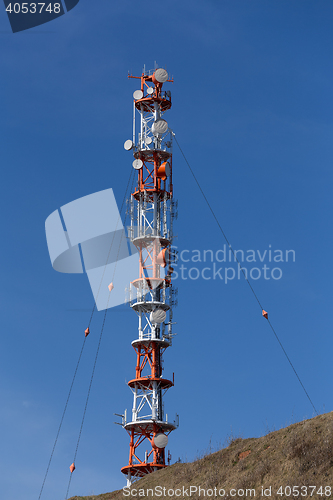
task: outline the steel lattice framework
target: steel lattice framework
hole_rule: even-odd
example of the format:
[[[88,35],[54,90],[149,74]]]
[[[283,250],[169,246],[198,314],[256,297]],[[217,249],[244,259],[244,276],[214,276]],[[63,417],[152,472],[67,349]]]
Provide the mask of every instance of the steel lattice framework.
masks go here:
[[[169,79],[166,70],[159,68],[149,72],[143,71],[141,77],[128,76],[140,79],[142,88],[134,92],[133,141],[125,141],[125,149],[133,150],[134,159],[133,166],[138,171],[138,181],[129,201],[129,211],[131,223],[129,230],[129,237],[139,254],[139,276],[130,283],[130,304],[138,317],[138,338],[131,342],[136,354],[136,366],[135,377],[127,383],[134,394],[131,420],[127,422],[127,412],[122,417],[122,425],[130,436],[129,463],[120,470],[127,476],[127,484],[131,485],[134,480],[166,466],[165,448],[168,441],[167,437],[178,425],[178,414],[172,423],[164,412],[163,397],[166,391],[174,385],[174,376],[171,381],[163,376],[162,357],[166,349],[172,345],[173,327],[172,307],[176,304],[176,290],[172,285],[172,263],[174,258],[171,248],[173,237],[173,220],[176,214],[176,204],[173,200],[172,167],[172,133],[162,115],[171,108],[171,92],[162,91],[163,83],[174,81]],[[136,136],[136,113],[140,116],[139,131]]]

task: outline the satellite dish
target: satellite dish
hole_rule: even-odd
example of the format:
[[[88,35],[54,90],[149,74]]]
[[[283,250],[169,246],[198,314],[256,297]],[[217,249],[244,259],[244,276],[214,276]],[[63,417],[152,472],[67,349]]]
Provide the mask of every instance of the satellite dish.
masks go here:
[[[157,171],[157,177],[163,179],[161,180],[166,180],[166,178],[170,176],[171,172],[170,162],[165,162],[161,164]]]
[[[136,100],[142,99],[143,97],[143,92],[140,90],[136,90],[133,94],[133,98]]]
[[[161,164],[157,171],[157,176],[163,180],[170,176],[171,172],[170,162],[165,162]]]
[[[133,168],[136,170],[140,170],[142,168],[143,164],[142,160],[138,159],[135,159],[132,164]]]
[[[152,87],[148,87],[147,92],[148,96],[149,95],[153,94],[154,90],[154,88]]]
[[[131,141],[133,140],[126,140],[124,144],[124,149],[128,151],[132,149],[134,145],[135,144]]]
[[[161,252],[157,255],[156,262],[157,264],[162,266],[163,268],[166,267],[167,262],[169,259],[169,252],[168,248],[165,248],[161,250]]]
[[[170,164],[169,162],[164,162],[166,163],[161,165],[164,166],[165,170],[165,173],[166,177],[169,177],[171,173],[171,169]]]
[[[168,79],[168,74],[166,70],[161,68],[159,68],[155,70],[153,77],[154,77],[153,80],[155,79],[157,82],[162,83],[166,82]]]
[[[166,91],[167,98],[168,96],[171,100],[171,91],[170,90]]]
[[[153,323],[157,323],[159,324],[165,321],[166,317],[166,312],[162,309],[155,309],[155,311],[152,311],[150,315],[150,321]]]
[[[152,131],[154,135],[162,135],[168,131],[168,124],[165,120],[161,119],[159,119],[155,121],[152,126]]]
[[[149,145],[152,143],[152,138],[150,137],[146,137],[145,142],[148,146]]]
[[[154,446],[160,449],[164,449],[167,446],[168,442],[168,437],[163,433],[157,433],[153,438],[153,446]]]

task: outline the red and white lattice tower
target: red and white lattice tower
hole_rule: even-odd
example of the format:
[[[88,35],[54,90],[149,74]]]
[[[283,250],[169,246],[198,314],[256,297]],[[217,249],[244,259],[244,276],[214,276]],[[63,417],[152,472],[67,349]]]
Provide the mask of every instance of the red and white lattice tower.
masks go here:
[[[137,184],[129,202],[129,211],[131,222],[129,229],[129,237],[139,254],[139,276],[131,282],[130,304],[138,317],[138,337],[131,342],[136,354],[136,364],[135,377],[127,383],[133,394],[133,403],[131,419],[125,411],[122,424],[130,436],[129,463],[120,470],[126,475],[128,487],[135,480],[149,473],[166,467],[166,449],[169,434],[178,426],[178,414],[172,423],[164,411],[163,398],[166,391],[174,385],[174,381],[164,377],[162,356],[164,352],[172,343],[172,309],[176,301],[176,290],[172,287],[173,257],[171,250],[173,236],[172,225],[176,212],[176,204],[173,200],[172,169],[172,133],[164,117],[164,113],[171,108],[171,92],[162,90],[164,82],[171,82],[165,69],[159,68],[148,72],[144,70],[141,77],[128,76],[140,79],[142,87],[134,92],[133,140],[125,141],[124,148],[133,151],[134,157],[133,166],[137,171]],[[138,113],[140,117],[138,136],[136,136],[136,122],[135,117]]]

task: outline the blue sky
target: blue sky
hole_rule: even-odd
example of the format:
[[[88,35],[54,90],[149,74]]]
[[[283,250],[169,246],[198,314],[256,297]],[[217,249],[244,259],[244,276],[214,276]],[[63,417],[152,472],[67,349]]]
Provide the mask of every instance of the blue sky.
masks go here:
[[[139,4],[133,1],[112,2],[82,0],[70,13],[38,28],[12,35],[4,8],[0,13],[1,73],[2,254],[0,383],[0,492],[2,500],[35,500],[39,493],[94,300],[86,276],[57,274],[51,267],[43,224],[52,211],[77,198],[111,187],[120,206],[133,160],[122,144],[131,137],[132,94],[136,87],[135,80],[127,80],[128,71],[140,75],[143,65],[153,69],[155,60],[173,76],[172,95],[173,105],[167,119],[234,249],[295,250],[295,262],[278,263],[283,278],[251,282],[319,413],[332,411],[331,353],[332,295],[331,249],[333,126],[332,87],[332,3],[324,1],[198,0],[170,1]],[[244,280],[198,280],[178,280],[179,304],[175,311],[177,337],[165,356],[165,375],[175,373],[175,385],[165,397],[166,412],[180,415],[180,428],[169,437],[172,459],[192,460],[210,445],[222,444],[229,434],[252,438],[315,414]],[[114,423],[114,414],[131,408],[132,396],[124,381],[134,376],[135,356],[130,343],[138,333],[136,316],[129,307],[121,306],[109,312],[69,495],[98,494],[123,487],[125,481],[119,469],[127,463],[129,447],[127,433]],[[57,500],[65,495],[103,315],[99,312],[95,317],[42,498]],[[225,243],[176,145],[173,158],[175,193],[180,205],[176,229],[178,250],[220,250]],[[190,263],[201,272],[206,263]]]

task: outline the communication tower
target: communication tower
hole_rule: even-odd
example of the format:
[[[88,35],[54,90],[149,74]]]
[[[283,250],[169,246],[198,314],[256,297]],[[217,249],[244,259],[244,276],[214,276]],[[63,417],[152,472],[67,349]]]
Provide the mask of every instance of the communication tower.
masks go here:
[[[127,486],[131,485],[133,481],[149,473],[166,467],[166,449],[169,434],[178,426],[178,414],[173,422],[164,411],[163,397],[166,391],[174,385],[174,375],[171,380],[163,375],[163,354],[172,344],[172,329],[173,323],[172,308],[176,303],[177,290],[172,286],[172,267],[175,257],[171,249],[173,238],[173,221],[176,215],[177,206],[173,198],[172,169],[172,132],[163,114],[171,108],[171,92],[162,90],[164,82],[171,82],[165,69],[159,68],[148,72],[144,69],[141,77],[129,76],[140,80],[141,84],[140,89],[134,92],[133,123],[133,139],[125,141],[124,148],[134,154],[133,168],[137,171],[137,184],[128,201],[130,218],[129,238],[139,254],[139,276],[130,283],[130,305],[138,317],[138,337],[131,342],[136,354],[136,364],[135,377],[127,383],[133,394],[133,403],[131,417],[127,420],[127,411],[122,416],[122,425],[130,436],[129,463],[120,470],[127,476]],[[136,114],[140,116],[138,135],[136,135]]]

